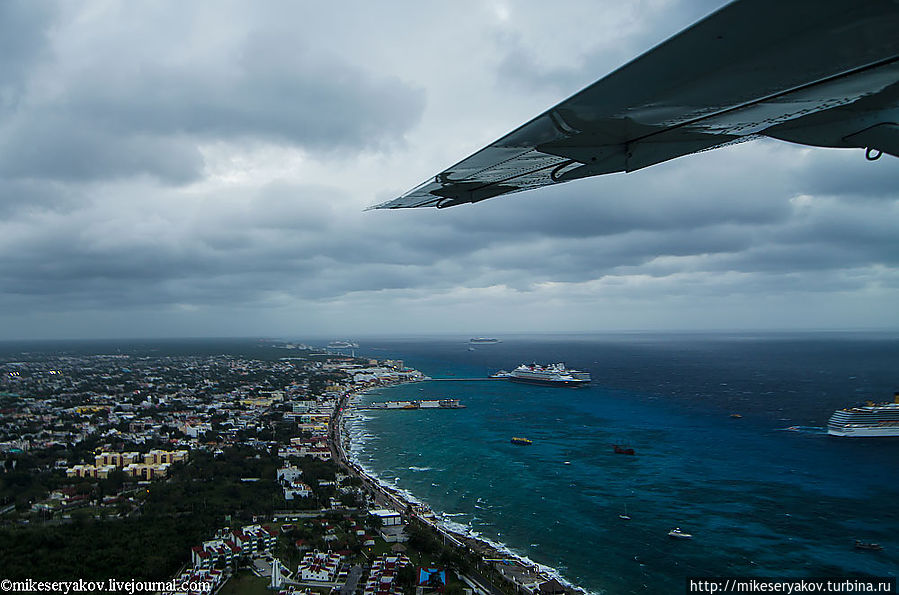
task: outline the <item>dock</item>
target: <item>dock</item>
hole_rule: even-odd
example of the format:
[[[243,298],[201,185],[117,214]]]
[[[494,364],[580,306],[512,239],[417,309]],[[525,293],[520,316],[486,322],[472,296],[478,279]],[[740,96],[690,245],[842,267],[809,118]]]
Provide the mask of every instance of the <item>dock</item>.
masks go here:
[[[442,378],[429,378],[426,380],[427,382],[448,381],[471,382],[487,381],[504,380],[508,380],[508,378],[502,377],[489,377],[467,378],[444,377]]]
[[[458,399],[440,399],[438,400],[420,400],[398,401],[391,401],[371,403],[367,406],[363,407],[359,407],[359,409],[375,410],[396,410],[429,409],[456,409],[465,408]]]

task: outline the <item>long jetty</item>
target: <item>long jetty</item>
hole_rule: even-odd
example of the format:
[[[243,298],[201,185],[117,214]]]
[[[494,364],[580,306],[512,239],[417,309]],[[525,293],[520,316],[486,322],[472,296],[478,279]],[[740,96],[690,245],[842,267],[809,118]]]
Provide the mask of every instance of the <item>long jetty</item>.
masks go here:
[[[374,402],[365,407],[359,407],[359,409],[374,410],[400,410],[423,409],[456,409],[465,408],[458,399],[441,399],[439,400],[418,400],[396,401]]]
[[[440,378],[428,378],[428,382],[434,381],[437,382],[453,381],[464,382],[487,381],[506,380],[508,379],[504,377],[477,377],[467,378],[445,377]]]

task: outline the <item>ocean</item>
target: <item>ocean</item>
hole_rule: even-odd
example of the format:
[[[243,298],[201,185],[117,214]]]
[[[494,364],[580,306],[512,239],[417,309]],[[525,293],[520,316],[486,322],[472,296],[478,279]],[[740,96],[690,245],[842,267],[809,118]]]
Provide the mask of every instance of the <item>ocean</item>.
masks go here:
[[[357,355],[399,359],[434,378],[477,378],[527,362],[559,362],[592,372],[592,386],[578,389],[532,386],[499,381],[435,381],[378,389],[362,397],[362,402],[393,399],[460,398],[465,410],[361,411],[348,424],[355,459],[380,478],[426,503],[451,526],[481,536],[535,562],[555,569],[564,579],[595,593],[684,593],[686,576],[895,576],[899,567],[899,439],[839,439],[825,435],[824,427],[833,410],[869,400],[888,401],[899,387],[899,333],[814,333],[652,334],[503,336],[501,343],[468,348],[467,337],[361,340]],[[854,550],[854,539],[881,543],[883,552]],[[694,536],[692,540],[671,540],[666,533],[676,525]],[[636,456],[614,455],[613,443],[635,448]],[[511,436],[529,437],[534,443],[526,448],[510,444]]]

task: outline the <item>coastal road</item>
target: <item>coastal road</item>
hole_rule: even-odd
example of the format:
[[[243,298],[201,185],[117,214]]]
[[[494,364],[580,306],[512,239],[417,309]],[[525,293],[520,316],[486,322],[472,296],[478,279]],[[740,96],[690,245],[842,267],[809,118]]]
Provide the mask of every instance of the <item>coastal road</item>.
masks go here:
[[[460,579],[471,587],[474,592],[478,595],[505,595],[505,593],[488,581],[477,571],[470,570],[464,575],[460,573],[459,574]]]

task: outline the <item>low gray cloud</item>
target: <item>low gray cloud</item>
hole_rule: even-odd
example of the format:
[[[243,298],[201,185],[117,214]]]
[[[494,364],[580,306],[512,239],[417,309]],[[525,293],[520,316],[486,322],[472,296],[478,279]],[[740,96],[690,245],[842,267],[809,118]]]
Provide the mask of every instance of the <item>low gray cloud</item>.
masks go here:
[[[567,42],[557,42],[555,51],[549,53],[545,48],[533,46],[527,32],[498,28],[495,34],[495,44],[501,56],[496,68],[498,82],[528,91],[544,93],[548,90],[564,98],[617,69],[725,4],[723,0],[703,0],[694,2],[637,2],[617,7],[599,6],[595,3],[567,3],[562,6],[546,5],[542,18],[534,26],[556,29]],[[606,18],[588,19],[578,24],[577,29],[565,32],[559,30],[563,27],[571,28],[571,19],[564,14],[588,14],[594,11],[606,14]]]
[[[53,23],[53,4],[30,2],[26,0],[8,0],[0,4],[0,113],[13,108],[19,100],[29,71],[40,60],[45,57],[46,43],[49,28]]]
[[[813,158],[797,160],[794,176],[803,182],[804,191],[811,195],[826,195],[841,196],[855,201],[863,199],[894,201],[899,183],[899,173],[894,160],[886,156],[873,162],[865,159],[862,151],[854,150],[852,158],[846,158],[843,151],[816,151]]]

